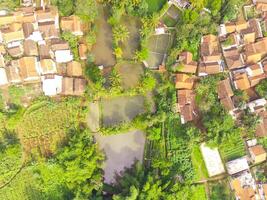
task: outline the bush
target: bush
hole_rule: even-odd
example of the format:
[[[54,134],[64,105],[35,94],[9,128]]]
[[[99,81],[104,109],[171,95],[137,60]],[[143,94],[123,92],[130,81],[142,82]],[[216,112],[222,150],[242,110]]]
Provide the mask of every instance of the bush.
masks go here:
[[[257,93],[263,98],[267,98],[267,79],[263,80],[255,87],[257,88],[255,88]]]

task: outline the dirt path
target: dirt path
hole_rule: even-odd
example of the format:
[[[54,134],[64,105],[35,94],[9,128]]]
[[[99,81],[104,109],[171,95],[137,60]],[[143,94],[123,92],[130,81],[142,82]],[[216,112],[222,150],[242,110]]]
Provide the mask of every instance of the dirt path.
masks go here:
[[[88,108],[89,106],[89,110],[87,118],[87,123],[92,132],[97,132],[99,130],[100,126],[100,115],[99,102],[97,101],[93,102],[90,102]]]

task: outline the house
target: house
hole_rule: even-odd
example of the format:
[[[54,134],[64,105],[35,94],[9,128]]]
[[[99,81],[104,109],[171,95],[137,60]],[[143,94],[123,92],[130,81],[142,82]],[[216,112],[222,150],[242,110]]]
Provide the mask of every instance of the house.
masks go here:
[[[247,73],[243,72],[238,72],[233,75],[233,79],[234,85],[236,89],[245,90],[251,87],[250,85],[250,81],[249,81]]]
[[[1,30],[0,38],[0,42],[3,42],[7,44],[13,42],[20,41],[24,39],[24,33],[22,27],[23,26],[19,23],[13,23],[6,27],[2,28],[1,28],[0,32]]]
[[[244,50],[244,52],[246,63],[251,64],[256,63],[262,59],[267,53],[267,38],[262,38],[262,39],[254,43],[249,44],[245,45]]]
[[[79,50],[79,55],[81,60],[86,60],[87,58],[87,48],[86,44],[82,43],[79,44],[78,52]]]
[[[20,75],[23,81],[39,81],[40,79],[37,69],[38,68],[37,59],[36,57],[23,57],[18,60],[19,64],[18,66]]]
[[[26,56],[36,56],[40,55],[38,53],[38,47],[36,43],[37,42],[35,42],[32,40],[24,40],[23,46],[24,50],[25,57]]]
[[[43,44],[38,46],[39,48],[38,47],[38,51],[40,58],[41,59],[49,59],[51,58],[50,51],[50,46],[46,44]]]
[[[226,64],[228,68],[228,69],[232,70],[234,69],[238,69],[244,67],[244,60],[242,54],[237,50],[239,49],[233,48],[228,50],[223,51],[223,56],[224,54]]]
[[[48,22],[52,22],[53,20],[56,29],[59,29],[59,16],[58,12],[57,7],[51,6],[47,7],[44,8],[46,9],[41,8],[37,8],[35,11],[36,17],[37,22],[39,23]]]
[[[49,74],[53,74],[57,73],[56,63],[51,59],[42,59],[41,61],[40,59],[39,68],[40,74],[45,75]]]
[[[177,109],[180,114],[181,118],[181,123],[183,124],[187,122],[192,121],[198,117],[198,113],[195,102],[195,94],[193,90],[189,90],[185,89],[186,90],[177,90]]]
[[[197,67],[197,62],[193,61],[193,57],[192,53],[185,51],[187,52],[182,52],[179,56],[178,61],[173,67],[174,70],[177,71],[185,73],[192,73],[192,74],[196,73]]]
[[[8,65],[6,68],[7,76],[10,83],[15,84],[22,82],[22,80],[20,76],[19,69],[19,61],[17,60],[12,60],[11,63],[11,65]]]
[[[254,43],[256,39],[256,34],[253,28],[249,27],[249,28],[244,29],[240,31],[240,34],[243,40],[243,43],[247,44],[250,43]]]
[[[60,26],[62,30],[63,31],[70,32],[75,35],[78,36],[82,36],[83,34],[83,24],[81,20],[78,16],[74,15],[66,17],[62,17],[60,22]]]
[[[219,98],[221,103],[227,111],[231,111],[235,108],[234,105],[233,100],[230,98],[234,95],[233,92],[230,82],[230,81],[227,77],[227,79],[220,81],[217,86],[217,90]]]
[[[262,162],[266,160],[266,152],[262,145],[255,145],[257,146],[250,147],[249,150],[250,155],[253,162],[254,163],[256,164]]]
[[[67,64],[67,76],[72,76],[70,77],[74,76],[78,77],[83,75],[83,71],[82,68],[81,63],[80,63],[76,61],[72,61],[68,63]]]
[[[8,84],[9,82],[8,81],[7,74],[5,68],[1,67],[0,68],[0,86],[3,86]]]
[[[202,37],[201,41],[200,54],[203,62],[219,62],[221,59],[221,51],[220,49],[218,37],[214,35],[210,34]]]
[[[251,86],[252,87],[256,86],[260,81],[266,78],[266,74],[265,73],[255,76],[249,77],[249,79]]]
[[[55,59],[57,63],[65,63],[69,62],[73,60],[73,56],[69,48],[70,48],[68,43],[64,41],[56,39],[51,41],[51,49],[50,53],[52,54]]]
[[[85,93],[86,87],[86,80],[82,78],[74,78],[74,88],[73,95],[83,95],[84,91]]]
[[[259,20],[257,19],[250,19],[249,21],[249,25],[253,30],[255,33],[256,40],[257,39],[263,37],[261,25]]]
[[[23,55],[24,51],[23,47],[20,43],[18,46],[14,46],[14,47],[7,48],[7,52],[8,52],[10,56],[15,57],[19,57]]]
[[[59,38],[59,29],[56,28],[55,23],[54,21],[49,21],[47,22],[39,22],[38,24],[39,30],[42,34],[42,35],[45,39],[58,38]]]
[[[264,74],[263,68],[261,64],[260,63],[258,64],[254,64],[247,67],[246,66],[246,71],[249,77],[257,76],[263,74]]]
[[[267,1],[265,0],[253,0],[253,2],[257,11],[262,12],[266,12],[267,10]]]
[[[221,65],[219,64],[221,63],[215,62],[207,62],[209,63],[200,62],[198,70],[198,75],[200,76],[204,76],[212,74],[217,74],[223,71],[223,69]]]
[[[66,95],[82,95],[84,93],[86,86],[86,80],[82,78],[75,78],[67,77],[63,77],[62,84],[62,90],[61,94]]]
[[[226,163],[226,167],[229,174],[232,175],[239,173],[243,171],[249,170],[249,167],[248,162],[246,158],[247,157],[242,157],[228,162]]]
[[[34,27],[32,23],[23,23],[22,26],[23,31],[25,38],[28,38],[34,31]]]
[[[250,110],[250,112],[255,113],[253,112],[258,112],[258,110],[262,110],[262,109],[264,110],[265,109],[266,101],[264,98],[260,98],[262,99],[257,99],[248,103],[247,102],[247,106]]]
[[[50,74],[41,77],[42,83],[42,89],[45,95],[50,96],[54,96],[61,93],[62,91],[62,81],[63,77],[58,75]]]
[[[194,77],[192,76],[190,76],[186,74],[176,74],[175,85],[176,89],[189,89],[189,90],[193,88],[194,82]]]
[[[239,32],[244,29],[248,28],[248,23],[244,20],[239,20],[241,21],[233,22],[229,22],[222,25],[221,26],[224,30],[225,28],[225,32],[226,34],[228,33]]]

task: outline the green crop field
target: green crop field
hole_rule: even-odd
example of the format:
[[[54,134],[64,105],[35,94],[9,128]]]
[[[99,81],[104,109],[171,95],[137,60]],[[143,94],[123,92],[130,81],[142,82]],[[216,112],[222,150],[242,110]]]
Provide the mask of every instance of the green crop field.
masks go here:
[[[222,156],[225,161],[229,161],[243,156],[246,154],[245,149],[245,147],[241,137],[237,137],[239,138],[232,138],[237,141],[233,142],[224,142],[224,144],[219,148]]]

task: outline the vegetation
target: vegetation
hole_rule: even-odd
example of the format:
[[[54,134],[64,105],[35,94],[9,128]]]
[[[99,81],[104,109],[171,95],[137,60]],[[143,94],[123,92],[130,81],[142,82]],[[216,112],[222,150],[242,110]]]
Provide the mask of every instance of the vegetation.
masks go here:
[[[148,11],[149,13],[153,13],[159,11],[166,2],[166,0],[155,0],[157,1],[153,0],[146,0],[148,7]]]
[[[232,194],[227,181],[219,181],[213,184],[211,184],[211,192],[210,199],[213,200],[232,200],[234,199],[233,194]]]
[[[20,0],[3,0],[1,1],[0,2],[0,8],[3,9],[8,9],[13,10],[19,6],[20,4]]]
[[[267,98],[267,80],[265,79],[261,81],[255,88],[257,93],[263,98]]]
[[[74,58],[74,60],[78,61],[79,59],[78,42],[78,37],[74,35],[70,32],[63,32],[61,35],[62,39],[63,39],[68,42],[69,45],[73,54]]]

